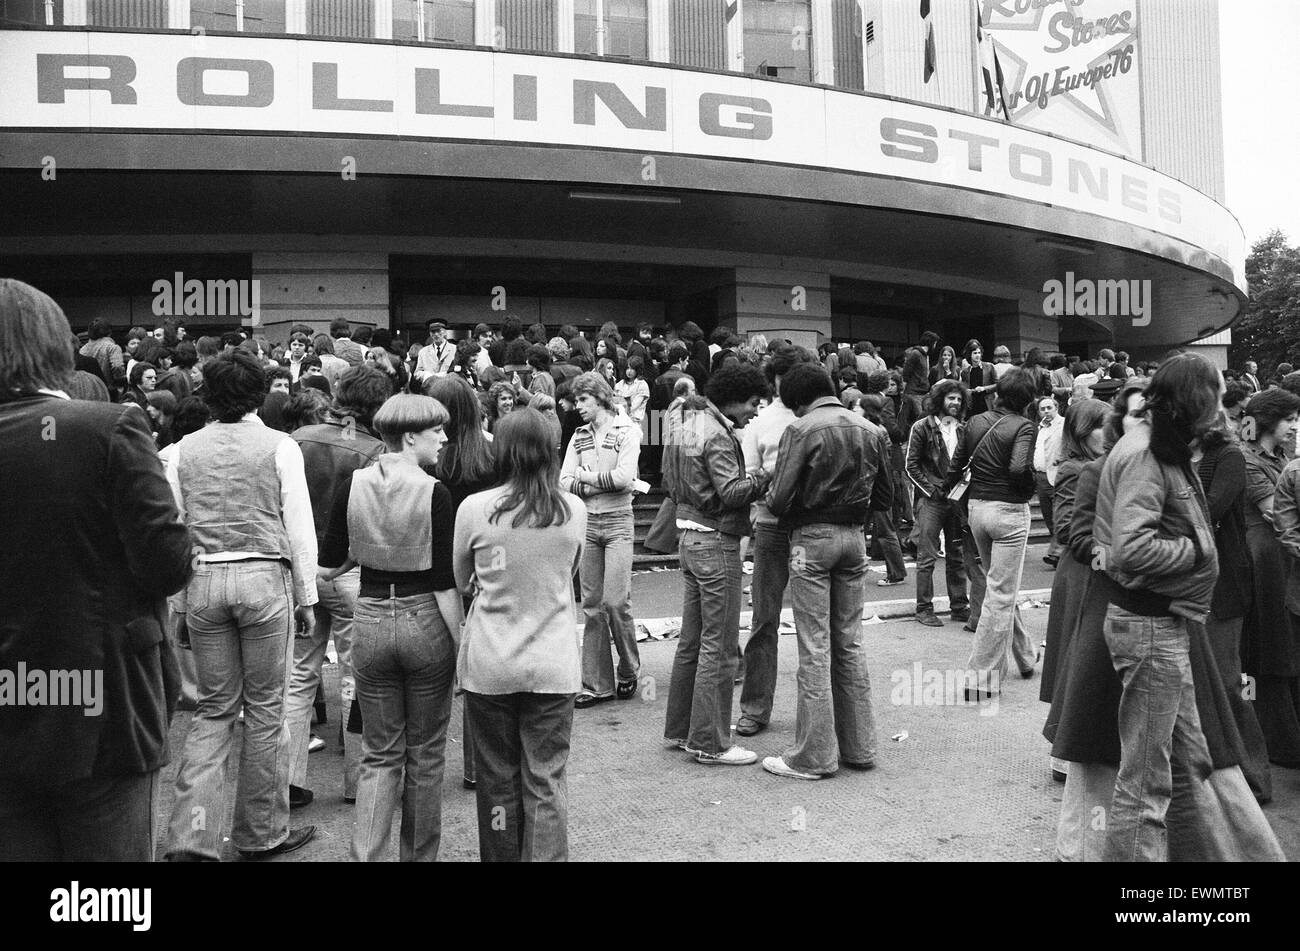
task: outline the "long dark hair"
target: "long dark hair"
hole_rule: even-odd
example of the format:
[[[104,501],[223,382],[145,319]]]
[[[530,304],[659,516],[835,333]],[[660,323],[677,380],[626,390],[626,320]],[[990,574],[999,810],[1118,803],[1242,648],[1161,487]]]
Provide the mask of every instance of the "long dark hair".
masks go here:
[[[1218,416],[1220,405],[1219,389],[1221,376],[1217,368],[1203,355],[1188,352],[1171,356],[1161,364],[1146,389],[1146,408],[1152,427],[1150,446],[1152,453],[1159,461],[1168,465],[1187,466],[1191,460],[1191,442],[1212,428]]]
[[[1087,446],[1087,438],[1096,430],[1105,427],[1111,406],[1104,401],[1089,398],[1071,405],[1066,409],[1058,454],[1057,462],[1073,459],[1089,461],[1101,454],[1095,453]]]
[[[434,477],[453,485],[480,485],[490,480],[494,473],[493,451],[483,432],[480,420],[480,403],[472,386],[462,377],[453,374],[435,378],[426,388],[427,394],[442,403],[450,415],[444,429],[448,441],[442,449],[434,469]]]
[[[513,511],[512,527],[519,528],[527,526],[543,528],[567,523],[571,513],[558,482],[559,459],[552,446],[553,433],[542,414],[530,407],[524,407],[501,419],[496,429],[494,442],[496,475],[498,481],[508,489],[488,519],[495,524],[505,512]]]

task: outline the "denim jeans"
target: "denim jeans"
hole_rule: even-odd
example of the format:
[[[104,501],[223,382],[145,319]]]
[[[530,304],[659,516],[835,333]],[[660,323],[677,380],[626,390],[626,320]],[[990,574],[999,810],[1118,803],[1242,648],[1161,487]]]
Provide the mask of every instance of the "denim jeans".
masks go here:
[[[1122,755],[1107,826],[1106,861],[1209,860],[1223,858],[1274,859],[1282,853],[1239,768],[1214,771],[1197,709],[1189,652],[1188,622],[1181,618],[1139,616],[1111,604],[1106,611],[1105,635],[1114,666],[1123,683],[1118,713]]]
[[[154,860],[156,815],[159,770],[141,774],[85,779],[54,786],[10,781],[0,782],[0,862],[150,862]]]
[[[580,572],[585,620],[582,650],[582,679],[584,691],[601,698],[615,693],[615,672],[609,645],[611,634],[619,659],[616,678],[622,682],[638,680],[640,668],[635,625],[631,612],[631,576],[633,556],[633,512],[588,513],[585,542],[580,561]]]
[[[1020,672],[1033,671],[1037,656],[1030,638],[1017,618],[1017,602],[1027,541],[1030,517],[1028,504],[973,499],[969,503],[970,530],[983,564],[986,588],[971,655],[967,665],[980,684],[1001,684],[1005,678],[1007,652],[1010,647]]]
[[[665,739],[685,739],[690,750],[716,755],[730,749],[730,720],[737,666],[742,575],[739,552],[740,537],[719,532],[685,531],[681,535],[679,554],[684,586],[682,626],[674,659],[666,712]]]
[[[1035,489],[1040,505],[1040,510],[1050,537],[1048,556],[1057,557],[1060,552],[1060,546],[1057,540],[1054,523],[1054,510],[1053,506],[1054,488],[1049,481],[1045,472],[1034,471]]]
[[[381,599],[359,597],[353,621],[352,658],[363,722],[362,755],[351,851],[352,861],[381,861],[386,860],[394,814],[401,803],[399,855],[401,861],[435,861],[440,843],[442,791],[446,741],[455,668],[455,647],[433,593]]]
[[[1103,860],[1107,833],[1106,819],[1109,815],[1115,787],[1116,767],[1108,763],[1071,761],[1068,765],[1068,773],[1064,788],[1057,830],[1056,847],[1056,860],[1066,862],[1097,862]]]
[[[244,710],[244,739],[240,758],[231,837],[236,850],[265,851],[279,845],[289,834],[289,732],[283,715],[290,670],[292,598],[288,567],[268,560],[199,563],[187,586],[188,624],[198,679],[198,704],[188,733],[176,781],[176,794],[169,826],[167,854],[187,852],[218,860],[221,855],[227,760],[240,707]]]
[[[891,581],[900,581],[906,579],[906,569],[899,538],[891,517],[891,513],[882,511],[872,511],[868,524],[874,540],[879,544],[887,569],[887,579]]]
[[[317,624],[313,637],[294,637],[294,662],[285,714],[290,733],[290,784],[302,787],[306,786],[311,714],[329,639],[334,638],[340,671],[340,725],[346,722],[355,690],[355,682],[351,665],[351,648],[353,617],[360,586],[360,569],[356,568],[331,581],[317,581],[319,600],[315,612]],[[359,737],[342,729],[344,749],[344,798],[355,799],[360,759]]]
[[[464,700],[476,739],[477,805],[480,857],[483,862],[560,862],[568,860],[567,819],[567,770],[575,695],[521,693],[494,695],[467,692]]]
[[[963,518],[962,531],[962,546],[963,562],[969,587],[968,596],[968,603],[971,615],[967,626],[972,630],[977,630],[982,611],[986,590],[986,578],[983,564],[980,559],[978,547],[971,532],[968,518]],[[1020,617],[1017,611],[1017,625]]]
[[[742,713],[759,723],[766,724],[770,721],[777,678],[779,627],[783,596],[789,580],[789,532],[779,529],[775,523],[756,523],[752,545],[754,571],[751,586],[753,608],[749,635],[743,654],[743,683],[740,701]]]
[[[793,528],[790,538],[791,554],[790,582],[799,653],[795,744],[782,757],[788,765],[800,771],[818,774],[834,774],[841,761],[859,765],[872,763],[876,754],[876,734],[862,630],[862,621],[867,565],[863,534],[859,525],[814,524]]]
[[[941,531],[945,542],[946,583],[952,611],[969,609],[965,563],[962,541],[963,532],[955,504],[944,498],[922,498],[917,499],[915,528],[913,534],[917,549],[916,574],[918,614],[933,612],[933,578]]]

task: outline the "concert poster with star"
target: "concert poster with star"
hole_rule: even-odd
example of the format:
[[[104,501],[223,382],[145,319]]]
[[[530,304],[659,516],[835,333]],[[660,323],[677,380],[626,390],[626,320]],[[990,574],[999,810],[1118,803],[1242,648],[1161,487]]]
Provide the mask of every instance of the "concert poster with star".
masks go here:
[[[1139,0],[981,0],[981,18],[989,36],[994,40],[1003,75],[1007,110],[1011,123],[1061,135],[1143,161],[1139,25]]]

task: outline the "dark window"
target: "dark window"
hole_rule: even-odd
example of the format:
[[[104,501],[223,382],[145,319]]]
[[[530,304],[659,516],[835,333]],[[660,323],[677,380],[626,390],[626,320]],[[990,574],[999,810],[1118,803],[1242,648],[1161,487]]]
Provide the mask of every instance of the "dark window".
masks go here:
[[[761,76],[811,82],[811,38],[810,5],[808,0],[747,0],[743,5],[744,27],[744,55],[746,72]]]
[[[832,9],[832,24],[834,48],[835,82],[837,86],[861,90],[865,88],[862,48],[863,38],[863,26],[860,6],[856,0],[836,0]]]
[[[541,51],[554,51],[556,47],[556,13],[554,0],[497,0],[497,44],[507,49]]]
[[[705,3],[698,0],[672,0],[670,10],[671,18],[670,59],[674,64],[704,68],[726,69],[726,17],[727,5],[723,0],[713,3]]]
[[[166,28],[168,21],[167,0],[89,0],[87,7],[87,24],[95,26],[137,28]]]
[[[8,23],[52,26],[63,24],[63,0],[54,0],[47,13],[45,0],[0,0],[0,23]]]
[[[307,0],[307,34],[318,36],[332,36],[354,38],[374,38],[374,4],[368,0]]]

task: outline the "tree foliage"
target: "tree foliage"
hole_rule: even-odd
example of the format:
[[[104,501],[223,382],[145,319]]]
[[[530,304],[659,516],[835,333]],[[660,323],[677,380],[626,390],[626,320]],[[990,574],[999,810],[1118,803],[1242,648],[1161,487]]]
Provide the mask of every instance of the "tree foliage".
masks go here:
[[[1231,327],[1233,340],[1229,353],[1230,366],[1239,370],[1247,360],[1255,360],[1259,366],[1261,382],[1271,377],[1279,363],[1286,362],[1300,367],[1300,247],[1289,246],[1285,233],[1275,230],[1255,243],[1246,261],[1246,272],[1249,285],[1249,299],[1241,314]]]

